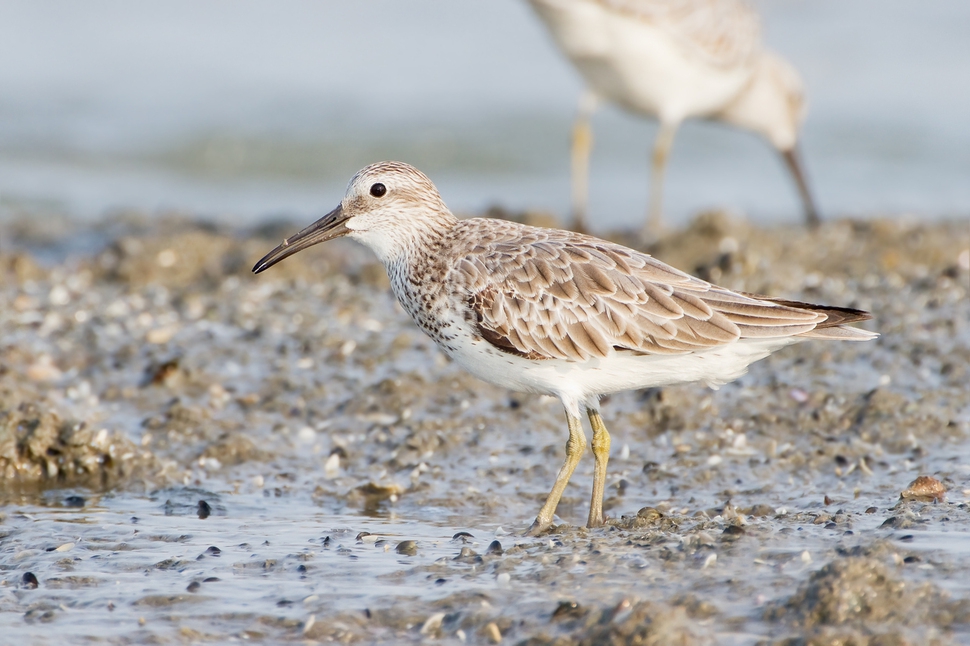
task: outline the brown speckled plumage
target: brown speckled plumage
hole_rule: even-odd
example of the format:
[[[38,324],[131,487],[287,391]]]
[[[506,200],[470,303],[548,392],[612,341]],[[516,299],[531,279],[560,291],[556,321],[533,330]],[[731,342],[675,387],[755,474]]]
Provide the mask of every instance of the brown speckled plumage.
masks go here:
[[[865,312],[824,308],[744,294],[721,288],[675,269],[646,254],[616,244],[572,232],[538,228],[496,219],[457,220],[418,260],[392,269],[391,280],[399,300],[420,326],[436,338],[440,313],[449,307],[462,318],[474,321],[482,337],[498,349],[535,360],[554,359],[582,361],[616,352],[647,354],[683,354],[745,339],[809,336],[839,312],[839,325],[867,319]]]

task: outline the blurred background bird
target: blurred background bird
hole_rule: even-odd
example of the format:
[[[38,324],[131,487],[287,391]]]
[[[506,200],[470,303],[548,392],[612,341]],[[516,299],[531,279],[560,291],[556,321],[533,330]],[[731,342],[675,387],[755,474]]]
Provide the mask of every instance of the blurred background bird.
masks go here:
[[[557,44],[581,74],[588,88],[581,98],[572,138],[572,205],[575,229],[587,229],[589,156],[592,146],[590,119],[600,100],[610,101],[631,112],[656,118],[661,124],[653,146],[649,209],[643,232],[645,237],[655,236],[662,225],[664,173],[674,138],[681,123],[688,118],[702,118],[720,121],[758,133],[780,152],[799,189],[807,224],[818,225],[819,217],[797,150],[799,128],[806,112],[801,78],[788,62],[762,46],[759,16],[744,0],[529,0]]]
[[[547,28],[528,2],[443,3],[438,0],[337,2],[227,0],[138,3],[9,0],[0,21],[0,222],[41,207],[67,219],[97,220],[107,213],[200,213],[215,221],[257,225],[280,217],[301,221],[344,191],[347,173],[377,159],[400,158],[431,172],[457,212],[476,215],[495,205],[509,212],[539,212],[567,219],[571,210],[568,133],[585,83],[550,42]],[[797,137],[825,220],[911,214],[921,218],[966,217],[970,200],[970,90],[959,79],[970,78],[970,2],[941,0],[927,7],[905,0],[811,1],[757,0],[762,41],[794,64],[809,90],[812,110]],[[772,148],[744,130],[693,118],[679,127],[663,184],[664,224],[677,229],[708,210],[731,211],[761,226],[797,222],[803,208]],[[640,227],[648,200],[649,146],[660,127],[604,95],[594,119],[596,142],[590,158],[588,228],[599,234]],[[719,52],[745,32],[719,17]],[[761,52],[754,21],[750,52]],[[706,22],[698,20],[689,31],[700,35]],[[627,24],[635,13],[612,11]],[[435,38],[412,37],[429,29]],[[671,14],[682,4],[669,0]],[[691,38],[677,37],[685,50]]]

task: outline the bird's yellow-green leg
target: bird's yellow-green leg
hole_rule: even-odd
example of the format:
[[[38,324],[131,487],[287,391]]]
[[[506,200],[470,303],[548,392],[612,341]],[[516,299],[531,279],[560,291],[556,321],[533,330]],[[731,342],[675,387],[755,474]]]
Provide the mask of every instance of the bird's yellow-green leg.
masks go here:
[[[669,154],[679,123],[665,123],[661,121],[659,130],[654,145],[652,159],[650,204],[648,216],[643,233],[645,239],[655,239],[662,230],[663,195],[665,172]]]
[[[604,521],[603,512],[603,501],[607,468],[611,443],[611,438],[598,411],[591,409],[587,410],[593,433],[591,445],[595,460],[593,487],[588,522],[588,527],[595,527],[602,526]]]
[[[574,230],[581,231],[586,231],[586,219],[588,208],[589,184],[589,161],[593,143],[593,137],[590,121],[592,115],[596,108],[597,99],[594,94],[587,92],[581,97],[576,119],[572,132],[571,153],[571,181],[573,225]]]
[[[581,458],[586,446],[586,439],[580,418],[573,416],[567,411],[566,415],[569,431],[569,438],[566,444],[566,458],[558,474],[554,485],[547,499],[529,530],[528,535],[536,536],[551,526],[555,512],[564,490]]]

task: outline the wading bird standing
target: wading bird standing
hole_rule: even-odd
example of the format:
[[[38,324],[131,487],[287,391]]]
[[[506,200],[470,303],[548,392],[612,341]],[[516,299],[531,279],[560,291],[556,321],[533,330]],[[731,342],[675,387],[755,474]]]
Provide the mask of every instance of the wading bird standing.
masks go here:
[[[585,229],[588,198],[588,163],[592,142],[589,120],[601,98],[634,113],[657,118],[660,126],[653,148],[650,204],[643,235],[656,235],[662,224],[664,170],[676,131],[685,118],[703,118],[722,121],[761,134],[781,153],[802,197],[806,221],[812,227],[820,222],[797,151],[798,132],[805,110],[801,79],[789,63],[762,47],[758,14],[743,0],[529,0],[549,29],[555,42],[580,72],[588,88],[581,99],[572,139],[572,197],[574,224],[579,231]]]
[[[541,228],[495,219],[458,219],[449,211],[432,182],[418,170],[400,162],[382,162],[364,168],[353,177],[340,204],[326,216],[284,241],[253,267],[257,274],[304,248],[346,235],[372,249],[386,268],[395,296],[414,321],[450,357],[479,379],[513,390],[555,396],[564,406],[569,434],[565,459],[549,496],[532,524],[532,534],[547,530],[565,488],[587,445],[580,414],[584,408],[591,423],[595,467],[588,526],[603,525],[603,496],[611,438],[599,414],[599,397],[620,391],[691,382],[720,385],[742,376],[748,365],[785,346],[807,339],[868,340],[877,335],[847,325],[870,318],[866,312],[733,292],[691,276],[633,249],[575,232]]]

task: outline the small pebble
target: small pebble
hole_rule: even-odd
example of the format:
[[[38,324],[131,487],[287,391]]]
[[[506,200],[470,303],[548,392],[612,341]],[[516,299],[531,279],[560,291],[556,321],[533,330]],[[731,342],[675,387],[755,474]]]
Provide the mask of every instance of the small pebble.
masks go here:
[[[747,533],[742,527],[735,525],[730,525],[724,529],[722,533],[722,540],[731,541],[736,540]]]
[[[396,546],[395,551],[399,554],[410,556],[416,555],[418,550],[417,542],[413,540],[406,540],[401,542]]]
[[[748,515],[755,517],[765,517],[774,515],[775,509],[769,505],[762,502],[751,507]]]
[[[489,639],[492,643],[497,644],[502,641],[502,636],[500,630],[495,622],[491,622],[485,626],[485,634]]]
[[[562,617],[575,617],[582,614],[582,609],[579,603],[575,601],[560,601],[556,608],[552,614],[552,618],[555,619]]]
[[[86,500],[82,497],[77,495],[73,495],[65,498],[64,501],[64,506],[72,508],[82,508],[86,505]]]
[[[503,548],[501,544],[498,540],[493,540],[488,546],[485,553],[489,555],[500,555],[504,553]]]
[[[205,554],[212,556],[217,557],[221,556],[222,550],[215,546],[211,546],[205,550]]]
[[[197,514],[200,519],[204,519],[208,518],[211,514],[212,510],[210,505],[204,500],[199,500],[197,507]]]
[[[24,588],[31,589],[35,589],[39,586],[39,582],[37,578],[33,573],[28,571],[23,574],[22,579],[22,583]]]
[[[878,511],[877,507],[873,506],[869,506],[865,511],[866,514],[873,514],[877,512]]]
[[[945,499],[946,489],[944,485],[938,480],[930,476],[919,476],[909,484],[909,485],[900,495],[900,500],[908,500],[924,502],[941,502]]]
[[[651,521],[655,521],[663,518],[663,514],[656,509],[652,507],[645,507],[640,509],[637,513],[637,517],[640,518]]]
[[[339,475],[340,469],[340,454],[337,452],[332,452],[324,464],[324,477],[328,479],[334,479]]]
[[[478,563],[482,562],[482,557],[476,552],[470,548],[466,547],[462,547],[458,556],[456,556],[453,560],[457,561]]]
[[[201,587],[201,583],[197,581],[192,581],[186,588],[186,590],[193,593],[198,591]]]
[[[452,541],[459,541],[463,543],[467,543],[469,539],[473,539],[475,537],[467,531],[461,531],[453,535]]]
[[[423,635],[432,635],[438,632],[446,613],[440,612],[431,615],[423,624],[419,632]]]

